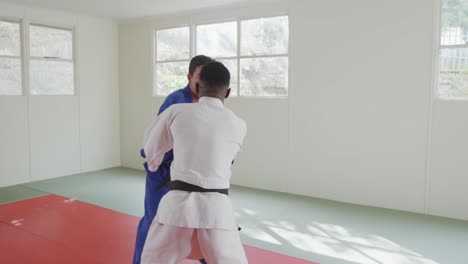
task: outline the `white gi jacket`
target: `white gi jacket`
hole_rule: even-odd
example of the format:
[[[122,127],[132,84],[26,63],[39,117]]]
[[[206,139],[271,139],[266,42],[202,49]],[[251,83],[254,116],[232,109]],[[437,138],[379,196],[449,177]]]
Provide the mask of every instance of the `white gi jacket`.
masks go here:
[[[171,166],[171,180],[179,180],[208,189],[225,189],[230,187],[231,169],[231,164],[237,154],[240,150],[247,130],[246,123],[231,111],[224,107],[223,102],[216,98],[202,97],[198,103],[173,105],[156,118],[145,132],[144,141],[144,148],[149,170],[154,171],[159,167],[166,152],[173,149],[174,153],[174,160]],[[176,191],[170,191],[161,201],[154,221],[162,224],[188,228],[219,229],[236,230],[232,206],[228,196],[220,193],[203,193]]]

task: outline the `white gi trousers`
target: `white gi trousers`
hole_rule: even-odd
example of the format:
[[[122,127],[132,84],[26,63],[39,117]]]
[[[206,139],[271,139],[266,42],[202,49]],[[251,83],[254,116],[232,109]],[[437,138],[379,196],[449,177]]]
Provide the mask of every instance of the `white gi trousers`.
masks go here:
[[[186,259],[191,259],[198,260],[204,258],[208,264],[247,264],[248,262],[237,230],[211,229],[200,229],[180,227],[165,225],[153,221],[148,233],[148,237],[143,250],[141,261],[142,264],[177,264]]]

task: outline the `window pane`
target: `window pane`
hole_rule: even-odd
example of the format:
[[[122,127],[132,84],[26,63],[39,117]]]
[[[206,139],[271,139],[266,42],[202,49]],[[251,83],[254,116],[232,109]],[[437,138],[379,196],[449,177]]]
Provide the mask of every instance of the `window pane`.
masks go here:
[[[156,66],[156,89],[155,94],[161,96],[165,96],[176,90],[183,88],[188,84],[187,76],[189,61],[184,61],[182,62],[158,63]]]
[[[15,23],[4,21],[0,21],[0,55],[17,56],[21,56],[20,39],[20,27],[19,23]]]
[[[223,23],[197,26],[197,54],[201,54],[213,57],[232,57],[237,56],[237,22],[229,22],[227,23]]]
[[[156,41],[157,61],[174,60],[185,59],[189,59],[189,54],[190,38],[189,27],[183,27],[181,28],[170,29],[164,30],[160,30],[156,32]]]
[[[440,50],[440,64],[439,87],[439,96],[445,98],[453,98],[468,97],[468,48],[446,48]]]
[[[282,57],[277,58],[265,58],[245,59],[241,59],[240,64],[241,68],[240,85],[240,95],[245,96],[286,96],[288,93],[288,58]]]
[[[467,43],[468,39],[468,2],[461,0],[443,0],[442,24],[441,41],[441,45],[456,45],[463,44]]]
[[[288,53],[288,40],[289,36],[288,23],[288,17],[277,17],[273,18],[269,18],[241,21],[241,55],[244,56],[263,55],[286,54]]]
[[[30,31],[30,55],[33,57],[47,57],[65,59],[73,59],[73,36],[72,31],[68,30],[59,29],[40,26],[31,25],[29,29]]]
[[[20,59],[0,58],[0,95],[22,95],[21,63]]]
[[[31,90],[31,95],[74,95],[74,83],[73,62],[47,61],[43,61],[33,60],[30,62]]]
[[[231,92],[230,96],[237,96],[238,94],[238,80],[237,75],[238,77],[237,68],[237,59],[231,59],[227,60],[217,60],[222,63],[227,67],[229,71],[231,76],[230,83]]]

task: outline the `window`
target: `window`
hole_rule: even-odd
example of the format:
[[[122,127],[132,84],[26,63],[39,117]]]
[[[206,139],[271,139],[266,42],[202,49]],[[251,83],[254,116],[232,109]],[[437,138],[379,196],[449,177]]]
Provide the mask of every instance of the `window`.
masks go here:
[[[223,63],[231,72],[231,95],[262,97],[288,96],[289,42],[289,28],[287,16],[276,17],[227,22],[156,31],[156,71],[155,94],[163,96],[186,85],[187,68],[191,57],[200,54],[209,56]],[[195,34],[192,48],[191,43],[190,28]]]
[[[288,17],[277,17],[273,18],[269,18],[241,21],[241,45],[240,68],[240,94],[248,96],[288,96],[288,50],[289,42],[288,21]]]
[[[74,95],[74,73],[73,50],[73,32],[69,30],[36,25],[29,26],[30,38],[30,91],[32,95]]]
[[[231,94],[235,96],[238,94],[237,76],[238,70],[238,63],[237,58],[238,54],[237,47],[237,22],[232,22],[197,26],[196,31],[196,43],[197,55],[200,54],[207,55],[223,63],[229,70],[231,74],[231,82],[230,86],[232,90]]]
[[[22,70],[21,47],[21,33],[20,24],[17,22],[12,22],[0,20],[0,95],[22,95]]]
[[[187,77],[188,70],[190,59],[190,27],[181,27],[170,29],[160,30],[156,32],[156,64],[155,85],[154,94],[160,96],[165,96],[176,90],[186,86],[188,82]]]
[[[439,54],[439,76],[438,97],[448,99],[455,99],[468,98],[468,1],[462,0],[442,0],[441,40]]]

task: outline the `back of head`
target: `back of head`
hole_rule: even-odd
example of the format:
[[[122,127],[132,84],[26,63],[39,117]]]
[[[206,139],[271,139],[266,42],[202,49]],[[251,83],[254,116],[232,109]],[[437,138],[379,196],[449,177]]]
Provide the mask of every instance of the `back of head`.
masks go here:
[[[189,74],[192,75],[194,74],[197,68],[197,67],[202,66],[213,61],[214,60],[209,57],[204,55],[197,55],[191,59],[189,66]]]
[[[220,94],[224,95],[229,88],[230,82],[230,71],[220,62],[214,61],[209,63],[204,66],[200,73],[200,92],[204,94],[215,95]]]

